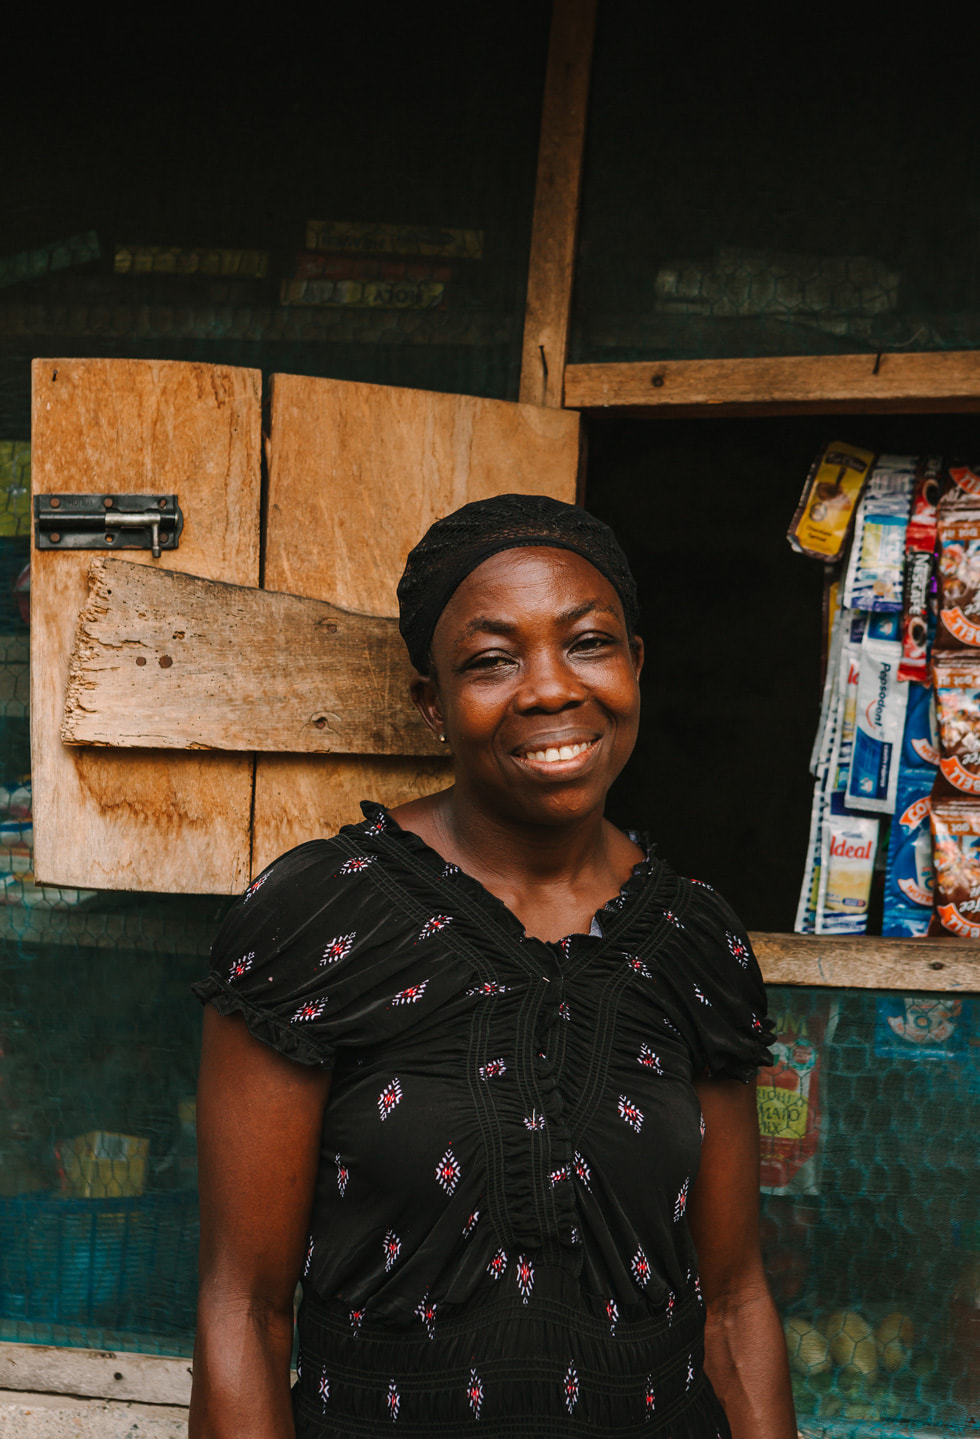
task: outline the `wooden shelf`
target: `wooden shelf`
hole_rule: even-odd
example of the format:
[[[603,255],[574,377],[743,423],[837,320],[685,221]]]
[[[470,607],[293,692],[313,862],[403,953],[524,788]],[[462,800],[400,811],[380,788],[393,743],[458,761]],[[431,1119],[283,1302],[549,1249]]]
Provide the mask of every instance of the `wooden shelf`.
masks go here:
[[[816,936],[793,934],[753,933],[750,938],[767,984],[921,992],[980,992],[980,943],[953,939],[895,939],[870,936]]]
[[[963,412],[980,410],[980,350],[962,351],[756,358],[568,365],[565,371],[564,406],[611,413],[677,416],[759,416],[820,413],[890,413]]]

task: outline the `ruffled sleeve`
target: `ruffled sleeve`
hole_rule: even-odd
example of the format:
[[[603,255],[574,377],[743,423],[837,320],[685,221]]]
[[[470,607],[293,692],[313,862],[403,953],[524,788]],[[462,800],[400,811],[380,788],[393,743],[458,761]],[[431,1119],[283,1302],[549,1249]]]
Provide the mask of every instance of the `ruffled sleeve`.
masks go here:
[[[305,1064],[333,1067],[339,1046],[366,1042],[371,1013],[390,998],[392,940],[397,953],[398,933],[392,933],[388,906],[381,903],[368,875],[374,856],[352,856],[331,840],[317,840],[301,845],[272,863],[231,907],[212,946],[209,976],[191,988],[202,1003],[212,1003],[221,1014],[242,1014],[252,1035],[287,1057]]]
[[[731,1077],[749,1083],[759,1068],[773,1063],[769,1049],[773,1034],[762,976],[747,935],[735,913],[713,889],[696,881],[681,880],[678,911],[683,917],[683,933],[676,936],[686,942],[686,963],[674,979],[678,997],[682,999],[696,1070],[713,1077]]]

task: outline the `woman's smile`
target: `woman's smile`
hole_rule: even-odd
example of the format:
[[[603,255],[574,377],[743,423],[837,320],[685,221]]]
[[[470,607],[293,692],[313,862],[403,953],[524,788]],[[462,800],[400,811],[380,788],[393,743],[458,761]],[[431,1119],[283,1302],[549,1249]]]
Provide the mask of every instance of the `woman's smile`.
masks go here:
[[[596,737],[588,740],[552,740],[548,742],[538,741],[524,749],[515,751],[515,758],[528,769],[538,771],[550,778],[564,778],[577,773],[591,760],[600,743]]]

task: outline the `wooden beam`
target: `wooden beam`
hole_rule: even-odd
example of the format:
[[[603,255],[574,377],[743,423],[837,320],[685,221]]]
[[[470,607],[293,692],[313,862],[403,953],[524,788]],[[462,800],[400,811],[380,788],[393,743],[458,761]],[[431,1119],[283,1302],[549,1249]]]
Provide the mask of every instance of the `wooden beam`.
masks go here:
[[[787,934],[757,933],[750,935],[766,984],[898,991],[905,993],[927,992],[980,993],[980,944],[952,939],[892,939],[860,936],[836,937]]]
[[[172,1358],[151,1354],[122,1353],[37,1344],[3,1343],[0,1347],[0,1391],[31,1391],[166,1405],[188,1405],[190,1396],[191,1359]],[[152,1340],[147,1336],[148,1347]]]
[[[395,619],[352,613],[321,601],[214,581],[101,556],[90,564],[88,601],[80,614],[69,669],[62,738],[66,743],[153,749],[208,749],[249,752],[432,755],[445,752],[408,698],[413,672]]]
[[[567,351],[588,94],[597,0],[554,0],[542,113],[523,340],[520,401],[559,408],[563,402],[563,380]]]
[[[570,365],[565,371],[565,404],[568,408],[672,416],[763,416],[780,414],[980,411],[980,351],[949,351],[945,352],[839,355]]]

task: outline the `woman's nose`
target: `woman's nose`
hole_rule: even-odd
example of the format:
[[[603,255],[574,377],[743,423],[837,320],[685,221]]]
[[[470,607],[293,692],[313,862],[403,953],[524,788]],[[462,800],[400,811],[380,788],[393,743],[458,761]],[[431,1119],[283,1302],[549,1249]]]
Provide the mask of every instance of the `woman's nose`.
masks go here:
[[[528,660],[518,697],[519,707],[525,710],[540,709],[555,711],[582,703],[586,694],[585,688],[578,677],[562,656],[541,653]]]

